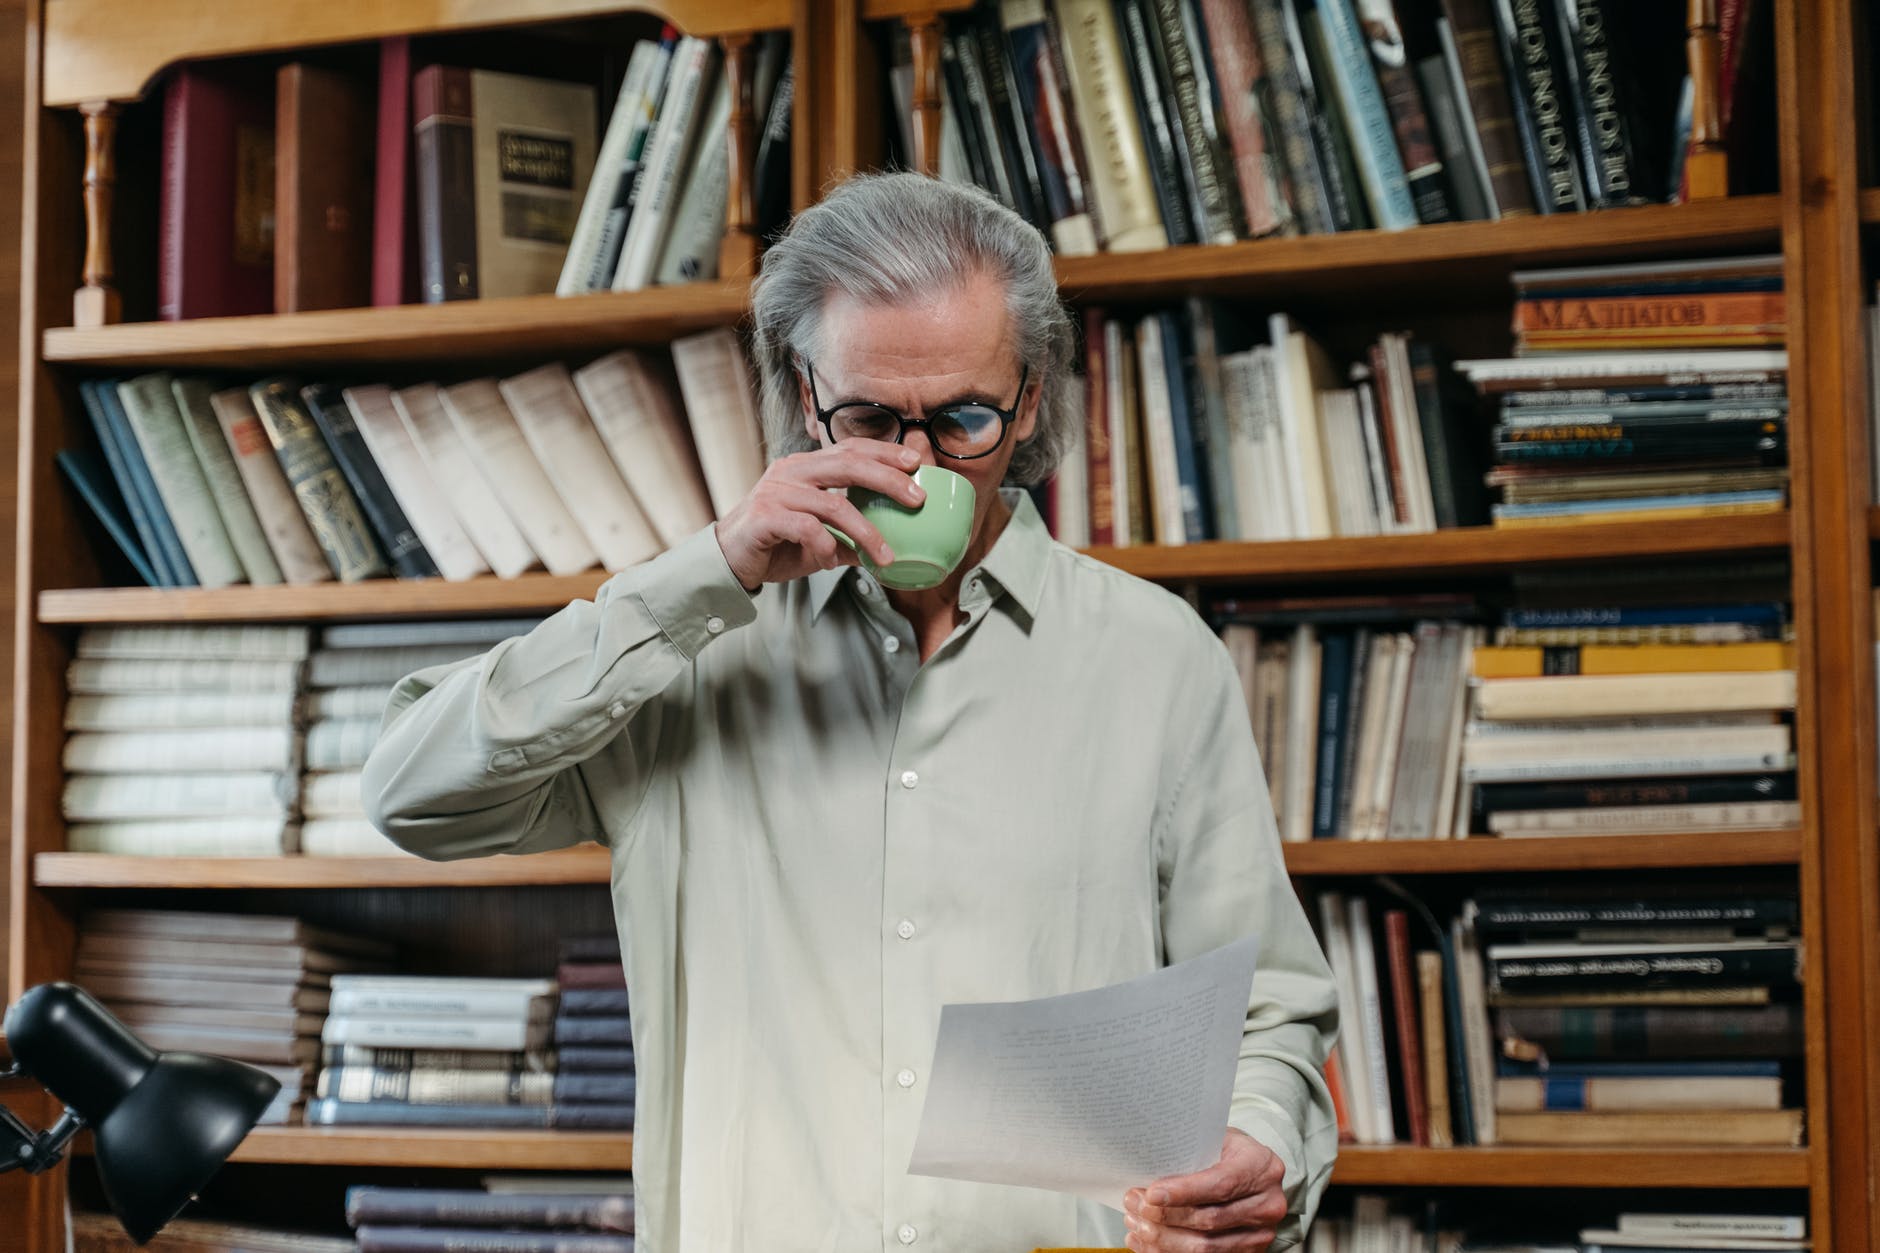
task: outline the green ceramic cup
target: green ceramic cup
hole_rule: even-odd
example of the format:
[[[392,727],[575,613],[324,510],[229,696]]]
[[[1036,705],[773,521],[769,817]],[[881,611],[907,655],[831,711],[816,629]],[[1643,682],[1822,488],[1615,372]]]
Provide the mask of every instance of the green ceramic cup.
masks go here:
[[[937,465],[921,465],[913,475],[926,494],[921,507],[911,507],[867,489],[851,488],[848,498],[887,541],[895,560],[883,567],[834,526],[827,528],[843,543],[859,554],[864,565],[885,587],[898,590],[926,590],[942,584],[964,557],[973,530],[975,491],[969,479]]]

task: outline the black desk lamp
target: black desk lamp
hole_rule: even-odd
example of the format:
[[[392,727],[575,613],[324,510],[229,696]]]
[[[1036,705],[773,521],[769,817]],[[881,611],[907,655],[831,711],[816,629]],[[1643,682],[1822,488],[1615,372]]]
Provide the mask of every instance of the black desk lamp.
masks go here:
[[[34,1079],[66,1107],[54,1127],[36,1134],[0,1105],[0,1172],[18,1167],[37,1174],[57,1164],[67,1143],[84,1126],[93,1129],[96,1167],[106,1199],[134,1244],[143,1245],[183,1209],[248,1133],[279,1090],[279,1082],[258,1069],[229,1059],[184,1052],[158,1053],[150,1049],[84,990],[68,983],[49,983],[30,988],[5,1015],[4,1030],[15,1064],[4,1076],[25,1075]]]

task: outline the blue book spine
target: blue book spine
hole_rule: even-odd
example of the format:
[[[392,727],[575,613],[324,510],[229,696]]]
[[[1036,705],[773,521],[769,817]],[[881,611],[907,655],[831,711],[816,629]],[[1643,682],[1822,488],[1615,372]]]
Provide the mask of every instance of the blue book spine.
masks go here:
[[[1511,609],[1504,614],[1504,625],[1516,628],[1616,627],[1737,623],[1780,625],[1786,622],[1786,609],[1777,603],[1741,603],[1736,604],[1653,606]]]
[[[1315,839],[1332,838],[1338,834],[1338,801],[1342,780],[1342,742],[1349,719],[1349,702],[1353,637],[1349,632],[1328,632],[1321,638],[1321,664],[1312,834]]]
[[[55,462],[140,578],[149,586],[163,586],[140,544],[129,519],[105,469],[88,452],[63,450],[55,454]]]
[[[119,443],[119,433],[110,421],[103,400],[104,394],[114,388],[112,383],[88,380],[79,384],[81,401],[104,453],[107,465],[118,486],[133,525],[156,579],[154,586],[172,587],[181,586],[168,563],[149,514],[149,505]]]
[[[1405,229],[1419,224],[1388,110],[1371,64],[1367,44],[1350,0],[1319,0],[1318,10],[1325,25],[1330,47],[1334,86],[1341,97],[1354,131],[1350,138],[1362,183],[1376,223],[1384,229]]]
[[[1163,345],[1164,368],[1167,378],[1178,475],[1180,483],[1184,534],[1189,542],[1215,538],[1205,470],[1202,463],[1206,441],[1197,437],[1180,327],[1178,317],[1165,311],[1156,315]]]
[[[1494,505],[1493,517],[1502,518],[1576,516],[1688,507],[1725,507],[1743,505],[1780,504],[1786,497],[1782,488],[1733,492],[1606,499],[1571,502],[1544,502]]]
[[[106,421],[111,427],[129,473],[136,484],[160,553],[175,586],[189,587],[198,585],[197,578],[161,497],[122,405],[117,385],[106,381],[98,387],[96,394]]]
[[[1773,1060],[1733,1061],[1725,1060],[1700,1061],[1551,1063],[1544,1067],[1537,1063],[1501,1058],[1497,1063],[1499,1075],[1506,1077],[1540,1077],[1582,1080],[1605,1078],[1780,1078],[1782,1071],[1781,1063]]]

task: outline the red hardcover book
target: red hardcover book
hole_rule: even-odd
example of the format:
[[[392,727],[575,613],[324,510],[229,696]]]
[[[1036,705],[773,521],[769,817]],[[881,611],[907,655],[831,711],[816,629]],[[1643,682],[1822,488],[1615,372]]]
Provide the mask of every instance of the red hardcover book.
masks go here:
[[[276,153],[275,311],[279,313],[362,307],[371,296],[373,233],[368,215],[373,212],[373,93],[368,83],[317,65],[297,62],[282,66],[277,76]]]
[[[272,75],[186,66],[178,70],[165,90],[159,228],[159,317],[165,320],[271,313],[274,294],[274,95]]]
[[[1403,1082],[1404,1101],[1412,1142],[1420,1146],[1429,1146],[1430,1136],[1415,986],[1406,911],[1393,909],[1385,912],[1386,959],[1390,983],[1394,1028]]]
[[[1112,450],[1109,427],[1104,344],[1105,315],[1101,309],[1091,308],[1084,311],[1084,334],[1086,365],[1086,410],[1090,530],[1090,543],[1094,546],[1112,546],[1115,542]]]
[[[372,302],[376,307],[418,303],[420,299],[411,153],[413,65],[410,37],[397,35],[380,41],[374,204]]]

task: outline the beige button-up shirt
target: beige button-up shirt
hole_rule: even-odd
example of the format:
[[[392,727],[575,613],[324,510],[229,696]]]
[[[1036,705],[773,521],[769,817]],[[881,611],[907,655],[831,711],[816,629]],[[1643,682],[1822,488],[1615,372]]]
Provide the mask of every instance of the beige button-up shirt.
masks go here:
[[[595,840],[612,849],[612,887],[631,994],[638,1088],[633,1166],[641,1253],[1025,1252],[1038,1245],[1122,1245],[1121,1214],[1065,1195],[908,1175],[942,1004],[1041,997],[1112,984],[1256,932],[1262,939],[1230,1120],[1283,1158],[1290,1211],[1280,1244],[1296,1241],[1328,1177],[1337,1144],[1332,1107],[1318,1072],[1336,1032],[1335,987],[1287,878],[1243,700],[1225,650],[1181,599],[1051,541],[1028,498],[1012,492],[1013,518],[961,592],[965,621],[924,665],[909,626],[869,576],[851,567],[746,594],[708,529],[478,659],[416,673],[398,686],[364,777],[366,809],[392,839],[433,859],[530,852]]]

